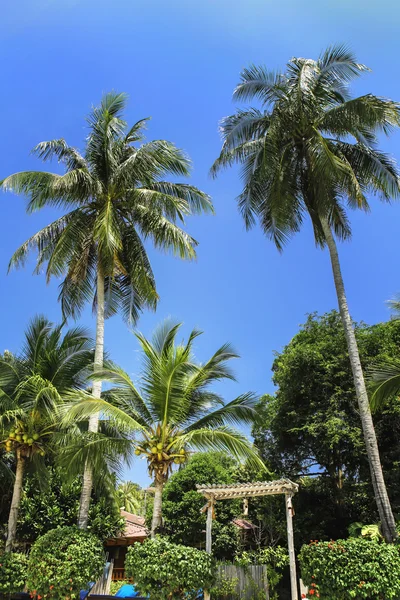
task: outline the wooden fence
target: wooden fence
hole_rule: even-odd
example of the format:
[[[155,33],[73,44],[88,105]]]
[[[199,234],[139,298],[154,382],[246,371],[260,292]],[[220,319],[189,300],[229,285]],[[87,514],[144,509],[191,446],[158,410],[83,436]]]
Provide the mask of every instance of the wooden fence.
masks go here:
[[[110,593],[110,587],[112,579],[113,569],[113,560],[106,563],[102,575],[91,589],[88,595],[90,596],[95,595],[106,595]]]
[[[236,580],[236,596],[242,600],[252,600],[256,597],[262,597],[266,600],[269,600],[269,591],[266,566],[264,565],[254,565],[246,567],[241,567],[234,565],[218,565],[218,572],[220,577],[226,580]],[[260,596],[257,595],[261,592]]]

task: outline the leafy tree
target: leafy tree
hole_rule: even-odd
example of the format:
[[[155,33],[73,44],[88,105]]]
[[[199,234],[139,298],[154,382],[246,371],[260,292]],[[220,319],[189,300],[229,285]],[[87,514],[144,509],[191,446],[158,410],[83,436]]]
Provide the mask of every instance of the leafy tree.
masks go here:
[[[253,427],[255,442],[264,460],[274,472],[293,478],[311,475],[313,480],[301,478],[300,492],[296,497],[296,514],[297,542],[345,536],[349,525],[353,521],[374,522],[378,517],[374,509],[373,494],[368,474],[369,470],[358,414],[354,384],[348,358],[347,344],[340,316],[335,310],[322,316],[311,315],[283,351],[276,356],[273,366],[273,380],[278,389],[275,396],[264,396],[261,401],[261,424]],[[400,489],[397,475],[400,456],[400,406],[394,397],[375,417],[375,425],[393,506],[396,513],[400,511]],[[391,321],[371,326],[355,323],[355,331],[364,370],[377,361],[397,354],[400,341],[400,321]]]
[[[340,312],[344,328],[376,501],[386,540],[391,541],[397,537],[395,523],[387,492],[356,339],[346,297],[335,237],[340,240],[351,239],[351,228],[345,208],[368,210],[367,191],[377,193],[386,201],[400,192],[400,180],[395,162],[377,148],[377,135],[381,132],[388,133],[400,123],[400,106],[393,101],[369,94],[355,98],[350,97],[348,87],[350,81],[366,70],[344,46],[334,46],[327,49],[318,59],[292,58],[283,73],[275,73],[254,65],[242,71],[241,80],[234,93],[236,101],[259,100],[263,108],[238,109],[236,113],[223,119],[221,128],[223,140],[222,150],[212,169],[213,173],[236,162],[243,166],[244,187],[238,199],[239,208],[249,229],[258,219],[264,232],[280,250],[292,235],[300,230],[306,215],[311,219],[316,245],[329,250]]]
[[[214,450],[227,452],[236,458],[248,459],[263,467],[261,461],[245,436],[229,424],[252,423],[256,417],[255,405],[258,399],[251,393],[243,394],[225,405],[221,396],[210,390],[211,385],[224,379],[235,379],[227,363],[238,356],[228,343],[219,348],[209,360],[202,364],[195,361],[193,353],[193,341],[200,335],[200,331],[192,331],[186,344],[176,344],[176,339],[180,326],[166,322],[154,332],[152,340],[148,340],[141,334],[136,334],[143,353],[143,368],[140,379],[141,389],[136,386],[125,371],[115,365],[97,375],[117,386],[104,393],[104,399],[83,396],[81,401],[71,406],[67,422],[76,421],[98,411],[109,417],[116,427],[137,433],[131,443],[136,455],[146,457],[149,473],[154,479],[155,492],[151,533],[153,538],[162,521],[162,492],[174,465],[185,464],[192,450]]]
[[[0,422],[2,441],[7,452],[14,455],[15,463],[15,478],[8,523],[6,550],[11,551],[15,538],[24,476],[27,465],[31,464],[38,473],[43,473],[45,454],[51,452],[59,426],[59,409],[63,395],[81,387],[87,376],[87,370],[93,360],[93,342],[85,330],[78,328],[67,330],[63,336],[62,326],[55,326],[42,316],[33,319],[25,334],[25,343],[19,355],[13,355],[7,352],[0,360]]]
[[[47,466],[48,474],[45,487],[35,474],[27,477],[25,482],[21,501],[17,531],[18,539],[24,542],[32,542],[49,531],[58,527],[71,526],[75,524],[77,519],[82,482],[79,476],[70,482],[63,469]],[[115,499],[109,492],[96,486],[92,494],[92,499],[89,510],[88,529],[99,538],[103,540],[117,535],[123,527],[124,523]]]
[[[222,453],[207,452],[194,454],[183,468],[174,473],[165,486],[163,494],[163,519],[164,533],[175,543],[203,548],[205,544],[205,534],[206,514],[200,511],[205,502],[204,497],[197,492],[196,485],[211,483],[229,484],[235,481],[234,472],[237,467],[237,462],[230,457]],[[242,515],[242,506],[240,501],[226,501],[216,503],[215,510],[215,518],[213,522],[213,555],[219,559],[232,559],[238,549],[239,541],[238,530],[236,526],[232,524],[232,520]]]
[[[3,189],[29,196],[27,211],[31,213],[46,206],[53,206],[67,211],[64,215],[31,237],[13,255],[9,266],[23,265],[31,248],[38,251],[37,272],[47,263],[46,274],[48,278],[64,276],[60,289],[60,297],[64,317],[77,317],[86,302],[92,301],[96,317],[96,343],[94,361],[95,371],[103,367],[104,341],[104,320],[120,310],[128,323],[135,323],[143,307],[155,308],[158,298],[151,266],[144,245],[144,240],[151,239],[157,248],[168,250],[185,259],[194,259],[196,241],[178,226],[187,215],[212,211],[212,205],[208,196],[189,184],[168,182],[170,176],[188,176],[190,169],[190,162],[187,156],[170,142],[159,140],[137,145],[143,138],[142,131],[148,119],[142,119],[129,128],[122,117],[126,102],[126,94],[109,93],[104,96],[100,105],[94,108],[88,117],[89,131],[83,155],[60,139],[40,143],[33,151],[44,162],[54,158],[65,166],[65,174],[61,175],[47,172],[24,172],[11,175],[2,182]],[[93,472],[91,465],[86,463],[78,524],[83,528],[87,526],[89,504],[92,486]],[[99,414],[90,416],[89,432],[98,432]],[[97,378],[92,387],[93,397],[100,398],[102,382]]]

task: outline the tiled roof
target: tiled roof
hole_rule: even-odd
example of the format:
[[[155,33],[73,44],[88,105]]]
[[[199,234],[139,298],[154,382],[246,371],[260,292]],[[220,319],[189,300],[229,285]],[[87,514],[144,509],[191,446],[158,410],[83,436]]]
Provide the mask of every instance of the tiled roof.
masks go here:
[[[257,526],[248,521],[244,519],[237,518],[231,522],[239,528],[245,530],[253,530],[257,528]]]
[[[145,525],[145,518],[125,511],[121,509],[121,515],[125,520],[126,524],[124,532],[118,537],[125,538],[139,538],[141,539],[148,536],[148,532]]]

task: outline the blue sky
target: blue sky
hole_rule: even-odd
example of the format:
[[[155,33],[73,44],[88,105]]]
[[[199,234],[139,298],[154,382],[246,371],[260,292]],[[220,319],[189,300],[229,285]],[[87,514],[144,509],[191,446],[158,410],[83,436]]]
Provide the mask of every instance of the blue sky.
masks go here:
[[[236,209],[235,196],[240,192],[240,180],[235,169],[212,181],[207,173],[219,150],[218,120],[235,109],[230,98],[241,69],[252,62],[265,64],[272,69],[282,68],[292,55],[316,57],[329,43],[346,42],[373,71],[356,82],[354,93],[370,92],[400,100],[398,71],[400,8],[396,0],[367,1],[353,0],[167,0],[17,0],[2,5],[2,32],[0,42],[2,66],[0,178],[15,171],[42,167],[29,153],[37,142],[62,136],[71,144],[80,147],[86,135],[84,118],[92,104],[98,103],[104,91],[126,91],[130,97],[126,118],[130,123],[151,115],[147,137],[169,139],[190,153],[194,166],[191,182],[209,193],[215,202],[216,216],[189,219],[186,229],[200,242],[197,263],[185,263],[149,249],[161,299],[157,314],[144,313],[137,327],[148,335],[157,323],[169,316],[184,322],[184,334],[195,326],[205,330],[197,345],[197,356],[202,361],[225,341],[231,341],[242,356],[235,364],[238,381],[221,387],[228,400],[249,389],[261,393],[273,391],[270,369],[274,355],[291,339],[309,311],[325,312],[337,306],[327,253],[315,249],[309,225],[291,241],[281,256],[257,229],[247,234]],[[389,318],[385,301],[400,290],[398,271],[400,204],[389,206],[373,201],[371,214],[352,214],[353,240],[339,247],[352,317],[372,323]],[[60,318],[56,281],[47,286],[43,277],[32,277],[33,259],[26,269],[6,275],[8,260],[16,247],[56,215],[50,209],[26,217],[23,198],[2,194],[2,234],[0,238],[0,349],[18,350],[28,320],[36,313],[44,313],[57,322]],[[135,377],[139,367],[136,341],[118,316],[106,324],[106,346],[116,360]],[[391,153],[400,157],[400,133],[381,143]],[[144,463],[135,464],[129,476],[142,483],[146,482]],[[88,309],[81,321],[93,329],[94,322]]]

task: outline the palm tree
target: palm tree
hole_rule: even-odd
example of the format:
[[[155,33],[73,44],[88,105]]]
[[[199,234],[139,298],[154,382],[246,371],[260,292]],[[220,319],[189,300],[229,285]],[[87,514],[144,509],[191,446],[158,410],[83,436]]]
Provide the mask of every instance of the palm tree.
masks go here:
[[[190,162],[187,156],[170,142],[159,140],[137,145],[143,138],[142,131],[148,119],[142,119],[129,128],[121,116],[126,103],[126,94],[109,93],[104,96],[99,107],[94,108],[88,118],[89,132],[83,156],[62,139],[40,143],[32,152],[45,161],[55,158],[65,166],[65,175],[43,172],[21,172],[7,177],[2,183],[3,189],[29,196],[28,214],[47,205],[67,210],[65,214],[30,238],[13,255],[9,266],[23,265],[29,251],[35,248],[38,252],[37,273],[46,262],[47,278],[64,276],[59,295],[62,306],[63,315],[77,317],[87,301],[91,300],[96,314],[96,344],[94,361],[95,369],[102,369],[104,350],[104,320],[120,310],[128,323],[135,323],[143,307],[155,308],[158,298],[151,266],[143,242],[150,238],[157,248],[170,251],[185,259],[194,259],[196,241],[178,226],[177,222],[183,223],[186,216],[194,213],[213,212],[210,197],[187,183],[172,183],[167,180],[170,176],[187,176],[190,171]],[[93,474],[88,463],[85,468],[78,524],[84,529],[87,525],[88,514]],[[95,414],[90,417],[89,432],[98,431],[99,416]],[[100,399],[102,382],[98,379],[93,383],[92,395]]]
[[[118,486],[117,491],[117,496],[120,508],[125,510],[130,513],[141,515],[144,511],[144,496],[145,492],[141,489],[139,485],[131,481],[125,481]]]
[[[140,379],[140,389],[136,386],[127,373],[116,365],[112,365],[96,375],[116,385],[102,394],[103,398],[99,399],[89,396],[72,405],[67,416],[67,422],[75,422],[99,411],[124,431],[132,430],[132,447],[136,456],[147,459],[149,473],[154,481],[154,503],[151,533],[153,538],[162,521],[162,491],[174,465],[183,465],[193,450],[210,450],[225,451],[239,459],[248,459],[259,467],[266,468],[245,436],[230,425],[255,422],[256,414],[255,406],[258,399],[251,393],[243,394],[225,405],[221,396],[209,389],[212,384],[227,379],[234,380],[234,376],[227,363],[238,356],[228,343],[224,345],[203,365],[195,361],[193,354],[193,341],[202,333],[196,330],[192,331],[186,344],[175,344],[180,325],[167,322],[157,329],[151,341],[138,332],[136,336],[143,352],[143,369]]]
[[[25,343],[20,354],[16,355],[6,352],[0,359],[0,439],[7,452],[14,455],[16,470],[7,532],[6,551],[11,551],[14,544],[24,475],[29,463],[40,473],[45,469],[43,457],[53,449],[58,428],[58,414],[63,395],[79,389],[86,379],[89,367],[93,362],[93,342],[85,331],[80,328],[70,329],[62,336],[62,326],[54,326],[45,318],[40,316],[33,319],[25,334]]]
[[[386,541],[396,538],[395,524],[383,476],[375,432],[356,340],[348,307],[335,238],[342,240],[349,239],[352,233],[345,208],[368,210],[367,191],[377,193],[385,200],[398,195],[400,190],[398,173],[395,163],[377,148],[377,133],[388,133],[400,123],[399,103],[369,94],[354,98],[349,97],[348,85],[351,80],[366,70],[344,46],[336,46],[327,49],[318,60],[295,58],[290,60],[284,73],[274,73],[261,66],[253,66],[243,70],[240,82],[233,94],[238,101],[259,100],[262,108],[237,109],[236,113],[223,119],[221,125],[223,144],[221,154],[212,167],[212,172],[215,176],[221,168],[237,163],[242,164],[244,187],[238,199],[239,209],[249,229],[258,219],[264,232],[281,250],[292,234],[299,232],[306,214],[311,218],[316,244],[329,250],[340,311],[346,337],[377,505]]]

